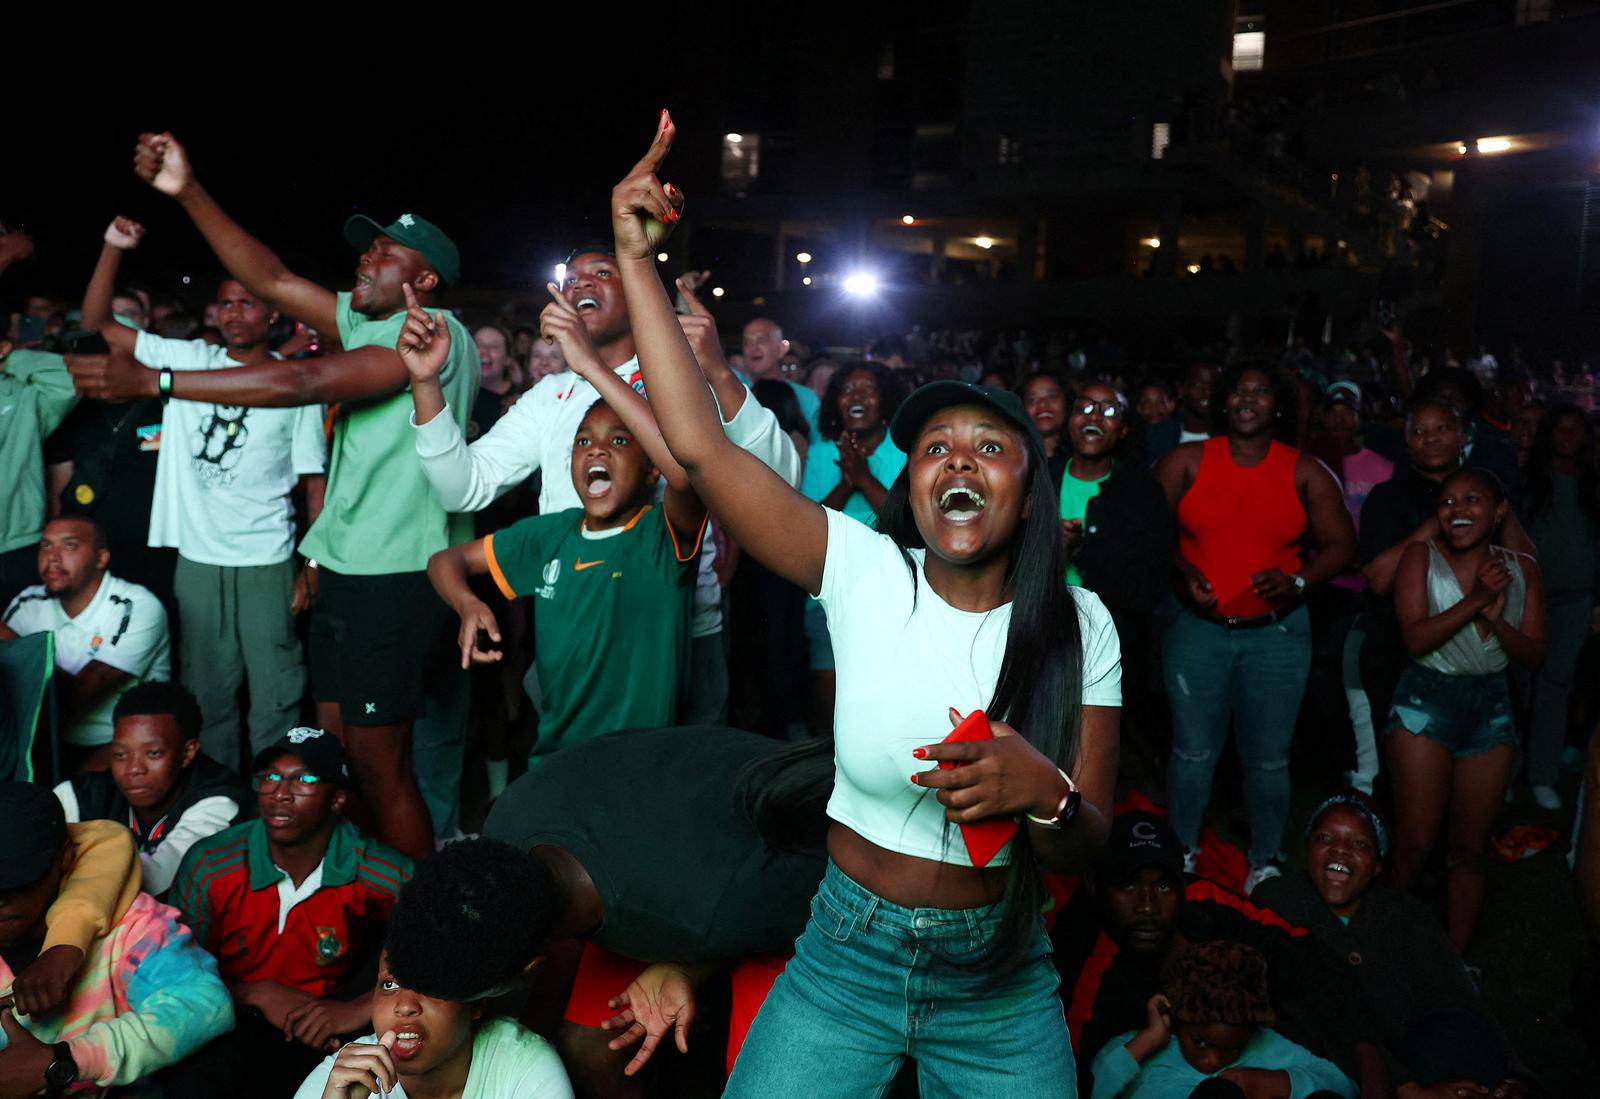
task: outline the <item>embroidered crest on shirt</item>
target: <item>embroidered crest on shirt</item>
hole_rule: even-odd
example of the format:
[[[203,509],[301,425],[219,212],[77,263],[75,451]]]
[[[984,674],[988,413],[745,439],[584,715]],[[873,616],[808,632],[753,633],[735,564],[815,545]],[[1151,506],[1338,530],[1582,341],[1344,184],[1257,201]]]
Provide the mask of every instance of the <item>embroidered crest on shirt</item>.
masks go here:
[[[344,951],[344,946],[338,937],[336,929],[331,927],[316,926],[317,937],[316,952],[318,965],[325,966],[332,964],[338,960]]]
[[[561,570],[561,565],[558,558],[549,562],[542,571],[544,585],[536,589],[535,595],[547,599],[553,598],[554,586],[559,578]]]

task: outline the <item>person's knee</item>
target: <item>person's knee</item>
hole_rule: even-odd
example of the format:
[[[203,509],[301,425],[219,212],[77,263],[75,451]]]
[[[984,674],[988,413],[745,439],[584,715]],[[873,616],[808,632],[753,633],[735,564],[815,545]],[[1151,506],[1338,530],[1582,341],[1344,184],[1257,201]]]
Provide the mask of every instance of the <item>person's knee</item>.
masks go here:
[[[1205,746],[1184,746],[1175,740],[1172,749],[1172,759],[1174,763],[1179,763],[1192,767],[1209,767],[1214,763],[1217,753]]]

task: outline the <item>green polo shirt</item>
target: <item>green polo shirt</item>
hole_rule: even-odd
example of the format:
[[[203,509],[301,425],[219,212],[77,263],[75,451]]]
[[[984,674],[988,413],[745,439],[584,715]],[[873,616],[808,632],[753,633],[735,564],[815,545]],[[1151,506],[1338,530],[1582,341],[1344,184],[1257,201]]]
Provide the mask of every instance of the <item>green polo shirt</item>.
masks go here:
[[[78,399],[61,355],[18,349],[0,362],[0,483],[7,487],[0,495],[0,553],[38,544],[46,512],[43,440],[57,428]]]
[[[341,403],[335,421],[323,511],[302,542],[299,552],[343,574],[376,575],[422,571],[433,553],[472,538],[471,516],[443,510],[422,471],[410,422],[414,407],[409,388],[385,396]],[[451,414],[463,431],[479,387],[480,367],[477,348],[466,327],[445,311],[433,311],[446,319],[451,336],[451,351],[438,377]],[[352,311],[347,291],[337,295],[338,334],[346,351],[373,345],[394,349],[405,320],[404,311],[377,321]]]
[[[660,506],[648,505],[625,526],[593,535],[583,529],[585,513],[580,508],[525,519],[486,538],[485,553],[492,576],[506,598],[534,598],[535,658],[542,695],[538,739],[531,754],[535,756],[618,730],[676,725],[679,691],[688,657],[692,602],[703,528],[679,542]]]
[[[297,894],[286,874],[273,863],[264,825],[259,819],[236,825],[194,843],[183,860],[168,896],[205,949],[216,957],[222,977],[229,982],[272,980],[322,998],[341,982],[349,970],[381,945],[384,928],[402,885],[412,876],[412,860],[361,833],[343,817],[335,823],[322,864],[302,885],[303,896]]]
[[[1072,475],[1070,459],[1062,477],[1059,501],[1061,520],[1085,520],[1089,501],[1099,494],[1102,485],[1109,475],[1095,480],[1081,480]],[[1069,564],[1066,576],[1067,584],[1074,586],[1082,586],[1082,578],[1074,564]]]

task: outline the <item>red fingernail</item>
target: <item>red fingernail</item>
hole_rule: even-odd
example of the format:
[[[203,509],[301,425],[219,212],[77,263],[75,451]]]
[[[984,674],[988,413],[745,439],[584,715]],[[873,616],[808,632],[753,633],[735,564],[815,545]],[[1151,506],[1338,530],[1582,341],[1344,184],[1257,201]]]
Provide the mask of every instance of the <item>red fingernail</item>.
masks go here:
[[[918,784],[919,782],[918,775],[914,772],[910,777],[910,781],[914,784]]]
[[[926,750],[922,748],[918,748],[912,751],[913,757],[919,759],[926,758]]]

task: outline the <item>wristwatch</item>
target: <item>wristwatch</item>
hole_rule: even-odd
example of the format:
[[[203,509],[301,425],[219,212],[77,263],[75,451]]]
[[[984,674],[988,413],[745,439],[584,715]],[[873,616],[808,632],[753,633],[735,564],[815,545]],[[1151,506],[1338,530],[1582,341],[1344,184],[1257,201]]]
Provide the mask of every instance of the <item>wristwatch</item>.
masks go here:
[[[1304,596],[1307,587],[1307,583],[1303,575],[1299,574],[1294,574],[1290,578],[1295,590],[1296,596]]]
[[[1061,800],[1053,817],[1049,818],[1042,818],[1032,814],[1026,814],[1027,820],[1034,824],[1053,830],[1059,830],[1074,818],[1081,803],[1081,793],[1065,770],[1058,769],[1058,772],[1068,785],[1068,792]]]
[[[78,1068],[71,1052],[69,1042],[58,1042],[53,1046],[54,1058],[44,1071],[45,1095],[51,1099],[62,1096],[66,1091],[78,1078]]]

